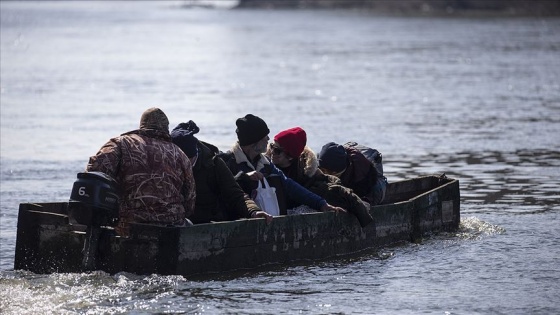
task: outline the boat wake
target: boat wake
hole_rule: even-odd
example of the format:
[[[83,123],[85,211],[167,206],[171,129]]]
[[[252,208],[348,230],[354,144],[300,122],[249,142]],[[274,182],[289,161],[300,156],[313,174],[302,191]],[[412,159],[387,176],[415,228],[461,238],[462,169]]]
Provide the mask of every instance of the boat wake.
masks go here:
[[[485,222],[475,217],[469,217],[467,218],[462,218],[460,224],[459,228],[457,232],[455,232],[456,236],[462,239],[469,240],[477,240],[482,238],[485,236],[489,236],[499,234],[503,234],[507,231],[502,227]]]

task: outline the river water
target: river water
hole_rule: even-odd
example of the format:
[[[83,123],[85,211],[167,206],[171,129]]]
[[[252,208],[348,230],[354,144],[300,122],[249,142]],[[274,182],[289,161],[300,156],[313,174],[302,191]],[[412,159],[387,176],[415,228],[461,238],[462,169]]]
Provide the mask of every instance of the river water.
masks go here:
[[[381,16],[358,11],[222,10],[184,9],[175,2],[99,1],[1,2],[1,126],[0,313],[6,314],[152,314],[156,313],[315,314],[559,314],[560,306],[560,18],[434,17]],[[172,276],[93,273],[40,275],[13,269],[18,205],[23,202],[67,201],[77,172],[83,171],[88,159],[109,138],[137,127],[141,112],[154,105],[167,112],[172,126],[192,118],[201,128],[199,138],[226,150],[235,142],[235,119],[251,112],[267,120],[272,136],[280,130],[300,125],[308,132],[308,145],[317,152],[325,142],[356,141],[376,148],[383,153],[385,172],[390,182],[440,172],[460,180],[462,225],[459,232],[428,237],[420,243],[381,249],[364,255],[295,266],[283,266],[202,280]]]

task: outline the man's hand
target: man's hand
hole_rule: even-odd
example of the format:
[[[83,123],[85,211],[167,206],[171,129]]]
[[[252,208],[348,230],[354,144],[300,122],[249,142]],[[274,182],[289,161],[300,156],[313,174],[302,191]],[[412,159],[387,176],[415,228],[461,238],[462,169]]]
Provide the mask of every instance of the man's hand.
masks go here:
[[[258,212],[254,212],[252,216],[254,218],[265,218],[266,222],[266,224],[270,224],[272,222],[273,216],[263,211],[256,211]]]
[[[247,175],[251,180],[258,181],[264,178],[263,174],[257,171],[251,171],[253,172],[248,172]]]
[[[327,203],[321,207],[320,211],[322,212],[333,211],[337,213],[340,212],[346,213],[347,211],[344,209],[340,207],[333,206]]]

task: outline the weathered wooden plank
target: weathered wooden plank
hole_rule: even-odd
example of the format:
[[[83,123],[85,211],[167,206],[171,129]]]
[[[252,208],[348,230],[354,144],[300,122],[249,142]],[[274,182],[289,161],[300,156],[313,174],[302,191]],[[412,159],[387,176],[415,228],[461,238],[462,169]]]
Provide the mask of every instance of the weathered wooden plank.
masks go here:
[[[201,272],[208,269],[221,270],[228,270],[244,268],[253,268],[264,263],[282,263],[293,261],[328,258],[343,252],[353,252],[363,249],[363,245],[359,244],[359,240],[366,240],[365,233],[349,214],[318,213],[298,216],[288,216],[275,218],[270,225],[266,225],[263,220],[243,220],[237,221],[233,224],[227,223],[225,228],[219,224],[212,224],[196,226],[182,229],[179,250],[179,262],[188,262],[189,269]],[[339,251],[336,247],[346,247]],[[370,233],[375,233],[375,229],[371,229]]]
[[[374,219],[376,231],[375,230],[376,236],[375,242],[376,246],[382,246],[401,241],[409,241],[413,230],[412,220],[414,208],[412,204],[407,202],[402,202],[398,204],[375,206],[372,212]]]
[[[43,212],[37,211],[43,209],[49,211],[57,210],[53,203],[45,207],[41,207],[35,204],[21,204],[18,216],[18,226],[16,240],[16,248],[14,264],[14,269],[24,269],[39,273],[62,272],[71,271],[75,269],[76,265],[76,261],[81,261],[81,250],[75,250],[81,246],[80,240],[76,238],[68,223],[68,217],[59,213],[63,210],[52,212]]]
[[[433,233],[443,231],[450,231],[458,228],[460,221],[460,216],[459,203],[460,201],[458,181],[448,181],[442,185],[412,199],[411,201],[415,210],[413,213],[413,239],[418,239],[427,233]]]

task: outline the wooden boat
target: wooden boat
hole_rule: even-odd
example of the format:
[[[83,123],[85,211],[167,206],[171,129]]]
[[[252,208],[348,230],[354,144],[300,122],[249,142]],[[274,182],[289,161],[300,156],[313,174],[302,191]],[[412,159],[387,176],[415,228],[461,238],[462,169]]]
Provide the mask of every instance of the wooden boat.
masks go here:
[[[187,227],[166,227],[144,224],[133,224],[130,237],[117,236],[111,227],[100,227],[97,246],[91,253],[94,263],[93,269],[105,271],[112,274],[123,271],[139,274],[173,274],[187,276],[255,268],[263,265],[293,263],[322,259],[355,253],[368,249],[376,249],[399,242],[417,240],[427,233],[457,230],[460,220],[460,197],[458,180],[441,176],[427,176],[389,183],[384,204],[372,207],[373,223],[362,229],[355,217],[349,214],[317,213],[276,217],[268,226],[263,219],[246,219],[228,222],[203,224]],[[75,223],[69,215],[69,207],[81,207],[73,201],[48,203],[22,203],[19,210],[14,270],[23,269],[38,273],[69,272],[85,272],[83,248],[91,234],[86,226]]]

